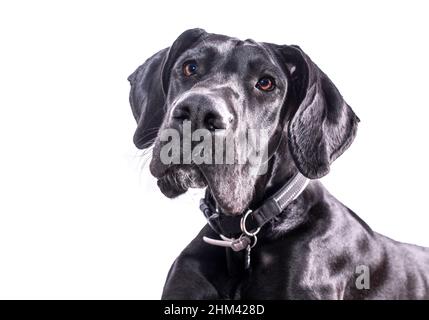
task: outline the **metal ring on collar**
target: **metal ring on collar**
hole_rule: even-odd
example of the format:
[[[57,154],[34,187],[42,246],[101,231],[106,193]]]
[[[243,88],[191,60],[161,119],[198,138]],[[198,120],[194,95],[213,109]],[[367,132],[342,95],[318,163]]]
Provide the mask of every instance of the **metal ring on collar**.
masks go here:
[[[247,236],[254,237],[258,234],[261,228],[259,227],[255,230],[251,232],[246,229],[246,220],[248,217],[250,213],[252,213],[251,209],[250,211],[249,209],[241,220],[240,223],[240,227],[243,233],[247,235]]]
[[[257,237],[255,234],[253,237],[253,243],[250,247],[251,249],[256,245],[257,241]]]

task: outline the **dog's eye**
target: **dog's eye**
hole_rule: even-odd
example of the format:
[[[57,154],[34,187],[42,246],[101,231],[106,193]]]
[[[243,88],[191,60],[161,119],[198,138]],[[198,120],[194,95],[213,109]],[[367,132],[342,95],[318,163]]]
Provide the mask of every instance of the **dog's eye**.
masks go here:
[[[275,82],[273,78],[269,77],[264,77],[260,79],[259,80],[255,86],[256,88],[262,91],[272,91],[275,87]]]
[[[197,62],[192,61],[188,61],[183,64],[183,71],[184,75],[188,77],[193,75],[196,74],[198,67],[196,63]]]

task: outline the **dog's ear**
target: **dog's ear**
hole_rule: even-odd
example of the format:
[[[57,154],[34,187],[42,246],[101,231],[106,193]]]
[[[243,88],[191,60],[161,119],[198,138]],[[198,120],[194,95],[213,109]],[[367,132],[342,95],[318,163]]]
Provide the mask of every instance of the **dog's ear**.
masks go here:
[[[137,122],[137,128],[134,135],[133,141],[137,148],[141,149],[149,147],[153,142],[157,135],[166,111],[165,104],[166,97],[168,90],[171,69],[178,57],[201,37],[206,32],[201,29],[190,29],[181,34],[176,40],[170,48],[163,49],[151,57],[128,77],[131,86],[129,99],[133,114]]]
[[[295,163],[300,172],[308,178],[315,179],[322,177],[329,172],[330,164],[350,146],[356,134],[359,120],[333,83],[303,51],[298,46],[280,46],[276,48],[280,53],[280,57],[286,65],[290,79],[290,89],[294,92],[297,108],[288,125],[288,131],[289,147]]]
[[[142,149],[151,145],[156,136],[164,115],[165,94],[162,88],[161,78],[162,68],[168,52],[168,48],[158,52],[149,59],[128,77],[131,86],[129,99],[133,114],[137,122],[137,128],[134,135],[133,141],[137,148]]]

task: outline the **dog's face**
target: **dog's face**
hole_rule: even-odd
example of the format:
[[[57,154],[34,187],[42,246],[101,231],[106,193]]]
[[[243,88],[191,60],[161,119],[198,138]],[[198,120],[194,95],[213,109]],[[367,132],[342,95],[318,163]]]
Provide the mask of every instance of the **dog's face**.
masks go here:
[[[319,178],[328,172],[330,163],[349,146],[355,134],[358,120],[332,83],[299,48],[255,42],[251,40],[242,41],[234,38],[207,33],[200,29],[192,29],[183,33],[170,48],[160,51],[136,70],[129,78],[132,85],[130,100],[138,125],[134,140],[137,147],[144,148],[153,144],[153,155],[150,167],[152,174],[157,178],[160,189],[167,197],[174,197],[185,192],[188,188],[208,186],[222,212],[239,215],[248,207],[255,195],[256,185],[266,185],[280,163],[292,170],[299,170],[309,178]],[[178,131],[180,161],[172,163],[163,160],[164,149],[172,142],[162,134],[172,130]],[[198,144],[204,137],[211,139],[204,149],[198,148]],[[190,158],[186,160],[185,139],[189,140]],[[194,160],[204,152],[211,153],[201,161]],[[250,138],[249,130],[260,136],[255,139]],[[198,139],[185,135],[199,132]],[[220,147],[219,157],[214,154]]]
[[[189,121],[193,132],[198,129],[205,129],[220,138],[229,137],[233,148],[232,155],[235,159],[233,163],[203,163],[199,165],[188,165],[184,164],[172,166],[164,165],[160,158],[160,148],[167,143],[156,139],[151,166],[152,173],[158,178],[161,189],[167,196],[175,196],[183,192],[189,187],[208,185],[223,211],[232,213],[241,212],[249,202],[259,171],[249,159],[251,150],[246,150],[244,142],[248,129],[265,129],[267,136],[272,136],[279,123],[282,108],[278,108],[285,100],[287,89],[287,78],[283,69],[269,49],[263,45],[250,41],[242,41],[219,35],[207,35],[203,40],[197,41],[178,56],[172,64],[166,98],[166,115],[161,126],[162,130],[174,128],[181,132],[185,121]],[[238,157],[244,155],[246,160],[238,164]]]

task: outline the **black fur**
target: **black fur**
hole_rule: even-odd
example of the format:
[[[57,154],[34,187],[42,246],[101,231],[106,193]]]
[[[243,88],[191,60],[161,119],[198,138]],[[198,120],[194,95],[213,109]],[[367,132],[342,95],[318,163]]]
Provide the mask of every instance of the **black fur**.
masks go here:
[[[150,171],[157,178],[160,189],[167,197],[175,197],[185,192],[190,187],[207,187],[223,214],[239,215],[249,208],[256,208],[288,181],[298,170],[308,178],[317,179],[327,174],[331,163],[349,147],[355,137],[359,120],[332,82],[299,47],[261,43],[208,33],[200,29],[192,29],[183,33],[170,48],[164,49],[148,60],[129,77],[131,84],[130,103],[138,124],[134,139],[136,146],[142,148],[154,145]],[[284,210],[280,216],[263,227],[257,246],[252,251],[252,263],[249,273],[241,269],[242,254],[203,243],[202,236],[219,237],[207,225],[184,250],[171,267],[163,292],[163,299],[429,299],[429,249],[397,242],[374,232],[350,210],[326,191],[320,182],[313,180],[302,194]],[[248,128],[263,128],[269,131],[268,151],[270,156],[267,171],[261,175],[252,175],[248,164],[218,165],[166,165],[161,163],[159,153],[163,144],[159,139],[157,131],[170,128],[181,129],[183,118],[193,119],[196,126],[203,126],[208,113],[222,128],[236,136]],[[359,289],[356,285],[356,266],[368,266],[370,274],[370,289]],[[276,88],[271,92],[261,92],[254,88],[257,80],[268,74],[275,78]],[[182,67],[188,60],[198,61],[198,73],[191,77],[184,77]]]

